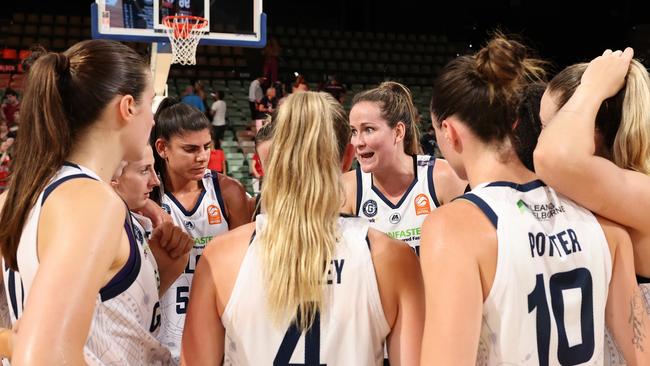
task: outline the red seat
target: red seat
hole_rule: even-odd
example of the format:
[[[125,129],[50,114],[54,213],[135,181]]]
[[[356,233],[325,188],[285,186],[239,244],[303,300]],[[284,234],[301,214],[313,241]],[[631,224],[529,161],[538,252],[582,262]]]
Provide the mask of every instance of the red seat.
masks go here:
[[[19,51],[19,58],[21,61],[25,59],[31,55],[32,51],[24,49]]]
[[[2,51],[2,58],[5,59],[13,60],[18,58],[18,54],[16,49],[6,48],[5,47]]]

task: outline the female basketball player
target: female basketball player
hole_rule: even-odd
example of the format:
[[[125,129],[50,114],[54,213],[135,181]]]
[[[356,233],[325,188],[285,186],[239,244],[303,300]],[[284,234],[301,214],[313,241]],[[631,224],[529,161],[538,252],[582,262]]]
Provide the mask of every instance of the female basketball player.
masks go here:
[[[16,364],[72,364],[93,363],[131,365],[166,363],[170,361],[169,352],[149,333],[154,320],[157,291],[155,273],[142,264],[143,252],[134,240],[127,208],[108,183],[122,160],[139,160],[154,122],[151,110],[153,91],[148,65],[132,49],[119,43],[101,40],[79,42],[63,53],[49,53],[39,57],[30,70],[21,111],[23,119],[19,133],[12,181],[1,216],[0,241],[5,264],[17,281],[7,281],[14,314],[22,312],[11,361]],[[23,311],[21,295],[26,299]]]
[[[422,264],[427,301],[425,328],[421,362],[428,365],[497,365],[602,364],[605,319],[612,330],[630,365],[646,365],[650,360],[648,334],[650,324],[634,280],[634,270],[630,239],[624,229],[604,219],[598,219],[586,210],[550,189],[520,162],[512,143],[512,128],[516,119],[520,91],[527,82],[538,78],[541,72],[537,61],[527,57],[526,47],[498,35],[475,55],[456,58],[445,67],[434,84],[431,106],[432,120],[441,149],[459,176],[468,179],[473,190],[459,199],[433,212],[423,225],[422,246]]]
[[[149,196],[154,187],[158,186],[159,182],[154,169],[154,159],[151,145],[146,145],[141,159],[137,161],[124,162],[112,180],[111,184],[130,209],[132,218],[134,237],[140,246],[144,246],[145,258],[153,254],[154,258],[149,258],[154,270],[158,276],[158,291],[161,296],[184,270],[188,259],[188,254],[192,248],[193,240],[185,240],[188,235],[179,227],[171,223],[162,223],[154,229],[152,221],[137,212],[147,204]],[[171,236],[170,243],[182,242],[171,254],[159,247],[161,235]]]
[[[350,114],[350,124],[352,131],[352,140],[359,166],[356,171],[344,174],[345,202],[341,211],[369,219],[372,227],[386,233],[393,238],[405,241],[419,254],[420,227],[427,214],[437,207],[450,201],[463,193],[467,183],[457,177],[446,161],[425,155],[418,155],[420,148],[416,119],[417,115],[409,90],[401,84],[394,82],[384,82],[378,87],[358,94],[354,97]]]
[[[194,247],[190,254],[185,271],[174,283],[161,299],[162,315],[162,328],[160,339],[171,351],[176,361],[180,355],[180,345],[193,274],[205,246],[213,236],[223,233],[250,221],[250,214],[245,190],[238,181],[206,169],[209,159],[211,138],[209,121],[198,109],[168,98],[161,102],[155,116],[156,124],[151,140],[156,149],[156,170],[160,173],[162,182],[162,207],[171,214],[175,224],[181,227],[194,238]]]
[[[183,340],[183,361],[189,365],[249,364],[253,365],[274,364],[382,365],[384,340],[388,335],[388,351],[392,365],[412,365],[418,362],[423,310],[422,287],[418,261],[408,246],[369,228],[366,219],[339,217],[341,197],[340,183],[341,159],[349,139],[349,129],[343,109],[333,97],[324,93],[304,92],[291,94],[280,108],[274,128],[266,180],[262,190],[265,213],[258,216],[256,222],[225,234],[208,247],[197,269]]]
[[[646,303],[650,298],[650,228],[647,211],[650,207],[650,111],[650,81],[647,71],[639,61],[632,60],[633,51],[629,48],[623,52],[608,51],[588,64],[573,65],[560,72],[550,83],[542,99],[541,114],[542,122],[546,125],[535,152],[535,163],[542,178],[559,191],[600,215],[624,225],[630,234],[634,247],[634,262],[638,280],[646,297]],[[612,364],[621,364],[622,358],[610,342],[607,349],[611,351],[611,360],[605,360]]]

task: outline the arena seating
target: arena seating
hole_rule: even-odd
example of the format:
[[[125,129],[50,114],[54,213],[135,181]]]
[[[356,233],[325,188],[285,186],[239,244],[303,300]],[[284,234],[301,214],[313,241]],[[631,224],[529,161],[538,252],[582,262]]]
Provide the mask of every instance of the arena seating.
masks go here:
[[[446,62],[458,54],[464,52],[463,42],[452,42],[445,35],[377,33],[311,29],[279,26],[270,26],[269,37],[276,37],[282,49],[279,75],[303,74],[311,90],[315,90],[327,75],[337,74],[338,78],[347,88],[343,105],[349,110],[353,95],[359,91],[373,87],[385,80],[401,81],[411,89],[415,104],[424,120],[428,120],[429,87],[435,75]],[[173,65],[167,82],[169,96],[180,96],[191,80],[202,80],[207,92],[223,90],[228,107],[227,118],[231,129],[226,132],[222,146],[228,161],[228,174],[238,179],[252,192],[251,179],[248,167],[251,161],[254,147],[249,108],[247,97],[250,80],[259,75],[262,70],[253,70],[248,60],[259,56],[259,51],[233,47],[200,46],[197,50],[197,65],[192,67]],[[38,42],[49,50],[60,51],[79,41],[90,37],[90,18],[78,16],[14,13],[10,19],[0,19],[0,93],[7,87],[22,90],[23,76],[20,62],[29,55],[29,47]],[[132,43],[132,47],[145,56],[148,51],[148,44]]]

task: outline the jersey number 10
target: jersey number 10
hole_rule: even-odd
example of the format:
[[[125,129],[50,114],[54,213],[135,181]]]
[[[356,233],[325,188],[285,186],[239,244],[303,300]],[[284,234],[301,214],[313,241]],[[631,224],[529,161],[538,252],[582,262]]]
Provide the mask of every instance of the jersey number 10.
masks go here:
[[[564,366],[581,364],[587,362],[592,358],[595,346],[593,310],[593,289],[591,273],[585,268],[577,268],[567,272],[556,273],[550,277],[549,285],[553,315],[557,329],[558,336],[557,357],[560,364]],[[537,347],[540,366],[549,366],[551,323],[551,318],[547,300],[543,274],[537,274],[535,287],[528,297],[528,313],[536,309]],[[564,320],[565,312],[563,290],[575,289],[580,288],[582,295],[582,299],[580,311],[580,324],[582,343],[570,347]]]

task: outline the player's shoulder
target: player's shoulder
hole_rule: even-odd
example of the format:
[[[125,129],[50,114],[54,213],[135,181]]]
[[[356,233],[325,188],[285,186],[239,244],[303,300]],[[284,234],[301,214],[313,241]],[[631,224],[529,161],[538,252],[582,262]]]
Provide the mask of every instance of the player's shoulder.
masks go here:
[[[452,250],[468,251],[479,250],[483,249],[483,243],[490,242],[496,243],[496,228],[492,217],[472,202],[465,199],[457,199],[434,210],[424,221],[422,227],[422,236],[421,245],[423,250],[428,246],[443,247]]]
[[[601,216],[594,214],[595,218],[602,229],[606,239],[609,245],[610,249],[615,249],[615,246],[622,243],[626,243],[629,241],[631,241],[629,233],[625,227],[619,224]]]
[[[213,264],[219,266],[227,265],[237,258],[241,257],[243,253],[247,250],[253,238],[255,231],[255,223],[248,223],[222,234],[213,237],[210,242],[206,247],[203,253],[202,257],[208,260]]]
[[[52,202],[58,204],[63,204],[80,207],[97,205],[104,208],[104,210],[118,208],[126,213],[124,203],[114,190],[107,184],[98,180],[89,178],[87,179],[72,179],[64,181],[55,187],[50,185],[45,192],[48,193],[46,203]]]
[[[222,192],[230,192],[242,194],[245,194],[245,189],[242,183],[238,180],[220,173],[213,171],[212,170],[211,174],[216,175]]]
[[[402,241],[394,239],[383,233],[375,229],[370,228],[368,231],[368,238],[371,252],[371,256],[375,265],[386,263],[395,268],[402,268],[417,265],[417,257],[414,251],[409,245]]]

